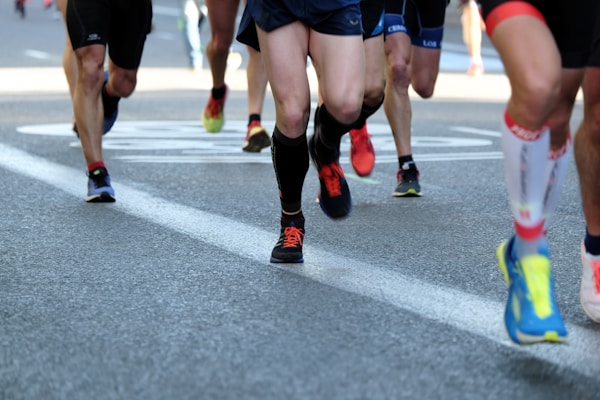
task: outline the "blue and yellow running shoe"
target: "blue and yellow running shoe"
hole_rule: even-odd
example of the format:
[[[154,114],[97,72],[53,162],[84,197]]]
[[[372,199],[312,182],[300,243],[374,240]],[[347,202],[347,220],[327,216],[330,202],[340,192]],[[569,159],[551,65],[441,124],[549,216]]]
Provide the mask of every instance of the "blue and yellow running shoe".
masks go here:
[[[507,332],[511,340],[518,344],[531,344],[541,342],[560,342],[566,339],[567,331],[557,306],[554,293],[554,282],[548,250],[542,251],[538,254],[524,257],[520,259],[514,258],[512,249],[515,237],[501,243],[497,250],[497,255],[499,266],[509,290],[504,318]]]

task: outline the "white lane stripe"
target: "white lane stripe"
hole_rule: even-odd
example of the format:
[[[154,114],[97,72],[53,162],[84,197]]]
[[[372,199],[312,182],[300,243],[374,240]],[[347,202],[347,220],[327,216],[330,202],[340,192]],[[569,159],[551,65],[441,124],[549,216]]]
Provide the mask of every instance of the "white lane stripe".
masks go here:
[[[336,288],[384,302],[462,331],[480,336],[561,367],[567,367],[583,375],[594,378],[600,373],[600,359],[596,355],[596,349],[600,348],[600,336],[592,330],[569,324],[570,340],[567,345],[553,345],[545,344],[527,347],[519,347],[510,343],[506,337],[502,322],[503,304],[448,287],[439,286],[379,267],[374,263],[365,263],[323,250],[308,243],[305,247],[305,263],[298,265],[271,265],[268,261],[270,249],[277,239],[277,235],[231,219],[173,203],[141,191],[115,183],[118,201],[109,207],[201,240],[211,245],[252,260],[264,266],[274,266]],[[0,144],[0,166],[33,179],[40,179],[39,171],[44,171],[44,182],[83,200],[85,185],[84,175],[81,171],[38,158],[9,146]]]
[[[468,133],[482,135],[486,136],[499,137],[502,135],[499,131],[495,131],[480,129],[470,127],[466,127],[458,126],[456,127],[450,127],[451,132],[452,131],[464,133]]]
[[[26,56],[27,56],[38,59],[46,59],[50,58],[50,54],[49,53],[33,49],[27,49],[23,51]]]
[[[238,155],[234,153],[226,155],[219,154],[215,155],[212,151],[208,150],[202,153],[198,152],[185,151],[185,154],[169,156],[153,155],[139,155],[117,156],[113,158],[126,162],[133,163],[184,163],[199,164],[222,163],[246,163],[269,164],[273,163],[269,152],[265,152],[257,155]],[[459,161],[495,160],[504,158],[502,152],[463,152],[461,153],[443,153],[421,154],[415,157],[417,162]],[[390,163],[398,163],[397,155],[382,154],[377,156],[377,164]],[[343,164],[350,164],[350,159],[346,156],[341,156],[339,161]]]

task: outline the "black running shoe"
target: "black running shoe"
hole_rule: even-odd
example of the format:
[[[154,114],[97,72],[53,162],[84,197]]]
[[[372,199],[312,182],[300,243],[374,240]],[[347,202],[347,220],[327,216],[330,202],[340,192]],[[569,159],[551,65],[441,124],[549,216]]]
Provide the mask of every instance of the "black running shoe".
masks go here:
[[[103,123],[103,135],[109,132],[112,128],[117,119],[119,111],[118,108],[118,98],[109,98],[105,93],[104,87],[102,93],[102,98],[104,114]],[[104,85],[106,85],[108,81],[109,77],[109,72],[104,70]]]
[[[311,158],[317,170],[320,183],[320,191],[318,197],[320,206],[325,214],[331,218],[336,219],[348,216],[352,207],[352,203],[350,191],[343,171],[339,163],[339,150],[333,162],[325,163],[321,162],[316,154],[315,143],[317,132],[310,137],[308,145]]]
[[[242,148],[244,152],[260,152],[264,148],[270,147],[271,143],[271,139],[269,135],[265,129],[261,125],[259,121],[252,121],[249,125],[247,130],[247,134]]]
[[[272,251],[270,262],[275,263],[303,263],[303,251],[302,253],[303,240],[305,232],[304,228],[305,218],[298,218],[300,219],[288,220],[281,219],[281,233],[279,239]]]
[[[419,171],[413,163],[408,169],[399,168],[397,175],[397,181],[398,183],[392,195],[392,196],[397,197],[418,197],[422,196],[421,189],[419,182]]]
[[[100,202],[115,202],[116,199],[114,191],[111,185],[111,181],[106,168],[100,167],[88,173],[88,193],[86,197],[86,202],[91,202],[95,203]]]

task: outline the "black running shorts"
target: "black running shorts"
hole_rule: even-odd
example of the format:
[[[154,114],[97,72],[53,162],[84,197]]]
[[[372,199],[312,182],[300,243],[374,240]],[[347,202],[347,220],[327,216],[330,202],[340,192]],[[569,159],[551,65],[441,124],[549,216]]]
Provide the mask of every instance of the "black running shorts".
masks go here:
[[[82,47],[95,44],[100,44],[108,47],[109,56],[113,63],[124,69],[137,69],[140,64],[146,36],[151,31],[152,15],[152,5],[151,0],[68,0],[67,5],[67,28],[72,45],[75,50]]]
[[[590,59],[594,21],[596,14],[597,0],[521,0],[520,2],[528,3],[535,7],[543,16],[554,37],[561,56],[563,68],[584,68]],[[515,0],[479,0],[482,6],[482,13],[485,20],[497,6],[509,6]]]

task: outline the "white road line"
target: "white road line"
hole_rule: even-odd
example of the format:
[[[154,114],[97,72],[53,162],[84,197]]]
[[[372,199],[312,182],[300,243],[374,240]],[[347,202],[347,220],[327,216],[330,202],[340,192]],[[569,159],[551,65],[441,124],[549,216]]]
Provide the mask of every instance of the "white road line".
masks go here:
[[[498,131],[494,131],[468,127],[456,126],[458,127],[450,127],[451,132],[452,131],[464,133],[468,133],[480,135],[496,137],[500,137],[501,135],[502,134]]]
[[[258,155],[218,154],[214,154],[214,151],[208,150],[202,153],[198,154],[162,155],[137,155],[115,156],[113,158],[126,162],[133,163],[166,163],[173,164],[178,163],[201,164],[219,163],[220,164],[230,163],[235,164],[241,163],[266,164],[272,164],[271,155],[267,152]],[[463,152],[461,153],[444,153],[420,154],[415,158],[417,162],[461,161],[492,160],[498,160],[503,158],[502,152]],[[393,155],[382,154],[377,156],[376,164],[398,163],[397,156]],[[339,161],[343,164],[350,164],[350,159],[346,156],[341,156]]]
[[[46,59],[50,58],[50,54],[46,52],[33,49],[27,49],[23,51],[26,56],[27,56],[38,59]]]
[[[167,201],[148,193],[115,183],[114,187],[118,198],[117,203],[108,206],[127,214],[184,234],[248,259],[252,260],[265,267],[274,267],[309,278],[320,283],[386,303],[464,332],[478,335],[500,344],[561,367],[569,368],[585,376],[596,378],[600,372],[600,360],[595,353],[600,346],[600,336],[592,330],[569,324],[570,340],[567,345],[553,345],[545,344],[527,347],[518,347],[508,341],[502,324],[503,304],[449,287],[439,286],[394,272],[377,265],[377,259],[372,263],[364,263],[327,251],[309,243],[305,247],[305,263],[300,265],[273,265],[268,262],[271,247],[277,239],[277,235],[231,219]],[[73,195],[83,201],[85,181],[81,171],[48,161],[9,146],[0,144],[0,166],[33,179],[40,179],[39,171],[45,171],[43,182]]]

